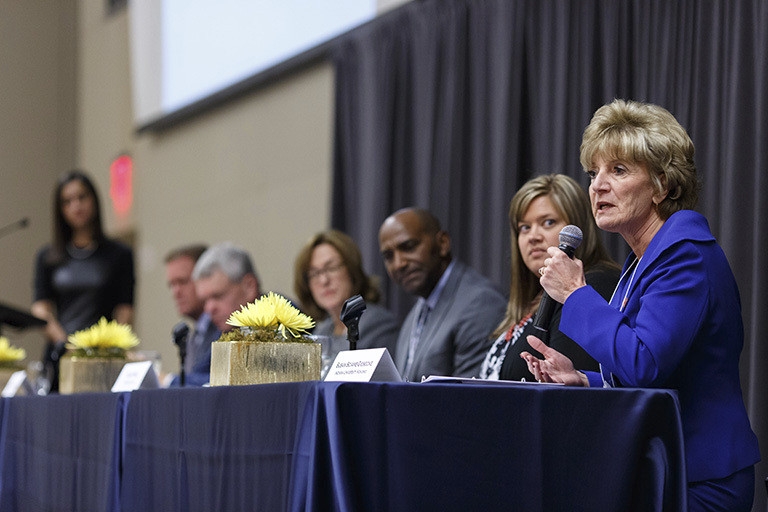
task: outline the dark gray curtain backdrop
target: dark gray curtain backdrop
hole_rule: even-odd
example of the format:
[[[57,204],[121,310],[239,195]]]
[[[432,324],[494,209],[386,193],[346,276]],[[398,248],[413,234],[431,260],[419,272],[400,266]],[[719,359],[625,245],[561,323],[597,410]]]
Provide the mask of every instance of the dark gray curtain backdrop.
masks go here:
[[[699,206],[729,258],[740,287],[746,333],[742,362],[742,380],[752,422],[765,452],[768,441],[767,273],[768,233],[764,222],[767,216],[768,114],[768,1],[757,0],[426,0],[412,2],[340,38],[331,49],[337,72],[333,225],[353,236],[360,244],[368,271],[380,275],[388,306],[402,314],[412,302],[389,285],[378,251],[377,231],[384,218],[397,208],[416,204],[435,212],[452,236],[454,254],[508,289],[509,261],[508,203],[519,186],[536,173],[565,172],[588,186],[577,157],[582,133],[595,109],[617,97],[657,103],[673,112],[693,138],[702,188]],[[766,510],[764,479],[768,472],[768,463],[759,464],[755,510]],[[621,263],[629,250],[619,237],[605,235],[613,256]]]

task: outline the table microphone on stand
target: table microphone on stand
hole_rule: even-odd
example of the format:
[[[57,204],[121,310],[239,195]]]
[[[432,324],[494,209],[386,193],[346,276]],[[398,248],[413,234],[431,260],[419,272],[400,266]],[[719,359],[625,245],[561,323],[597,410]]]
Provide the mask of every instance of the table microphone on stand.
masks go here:
[[[340,316],[340,320],[346,325],[349,344],[349,350],[356,350],[356,345],[359,338],[359,328],[358,326],[359,320],[366,308],[365,300],[358,294],[346,300],[342,308]]]
[[[189,332],[189,326],[184,322],[182,321],[174,326],[172,333],[173,339],[173,343],[178,346],[180,362],[180,386],[184,388],[185,382],[185,363],[187,339]]]

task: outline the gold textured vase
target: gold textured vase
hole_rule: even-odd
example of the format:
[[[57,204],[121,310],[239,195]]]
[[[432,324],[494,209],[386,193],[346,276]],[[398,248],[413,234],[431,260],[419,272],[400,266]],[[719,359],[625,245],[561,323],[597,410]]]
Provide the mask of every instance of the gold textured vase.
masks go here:
[[[213,342],[211,346],[211,367],[210,386],[233,385],[320,380],[321,362],[321,345],[317,343],[267,342],[241,341],[226,341],[222,342]]]
[[[83,392],[110,392],[126,361],[122,358],[90,357],[65,355],[60,359],[59,378],[59,394],[69,394]]]

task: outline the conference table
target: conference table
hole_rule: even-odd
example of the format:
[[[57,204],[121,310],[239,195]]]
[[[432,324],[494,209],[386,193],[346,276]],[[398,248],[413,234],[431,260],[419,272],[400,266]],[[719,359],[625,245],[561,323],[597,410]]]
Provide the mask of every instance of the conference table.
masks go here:
[[[125,393],[93,393],[62,396],[3,398],[0,410],[0,512],[9,511],[312,511],[681,510],[685,508],[685,470],[679,409],[675,393],[664,390],[570,388],[556,385],[464,382],[404,383],[348,383],[315,381],[247,386],[142,390]]]

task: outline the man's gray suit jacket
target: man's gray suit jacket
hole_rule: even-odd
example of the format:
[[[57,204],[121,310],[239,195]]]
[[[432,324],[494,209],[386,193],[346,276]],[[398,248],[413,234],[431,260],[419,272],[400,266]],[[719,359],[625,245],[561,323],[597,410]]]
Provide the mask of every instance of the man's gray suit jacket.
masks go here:
[[[473,269],[457,261],[441,294],[437,303],[426,319],[419,341],[414,353],[414,360],[406,372],[406,361],[408,356],[411,334],[420,309],[418,303],[413,307],[405,319],[399,334],[396,353],[396,365],[403,378],[413,382],[419,382],[423,376],[437,375],[472,377],[479,375],[480,367],[493,341],[489,336],[502,320],[506,310],[507,301],[488,279]]]

